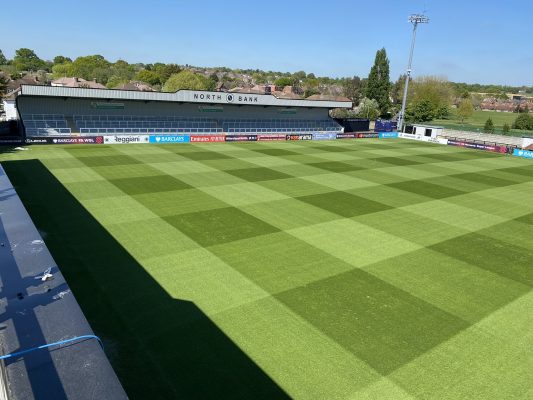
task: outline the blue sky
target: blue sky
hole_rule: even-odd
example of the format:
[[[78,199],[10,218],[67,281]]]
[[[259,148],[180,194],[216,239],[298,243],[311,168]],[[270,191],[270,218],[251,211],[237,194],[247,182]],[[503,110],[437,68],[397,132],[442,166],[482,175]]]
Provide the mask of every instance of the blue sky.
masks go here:
[[[429,75],[445,76],[452,81],[533,86],[533,0],[494,1],[490,0],[400,0],[362,1],[337,0],[319,1],[284,0],[258,1],[231,0],[223,1],[163,0],[141,1],[93,0],[82,6],[67,0],[34,1],[25,0],[22,17],[4,18],[0,46],[6,56],[12,58],[16,48],[25,47],[34,49],[41,58],[50,59],[59,54],[74,58],[81,55],[100,54],[112,61],[121,58],[129,62],[160,62],[209,66],[221,66],[295,72],[301,70],[323,76],[367,76],[377,49],[385,46],[390,60],[392,81],[406,69],[412,27],[407,21],[408,14],[424,12],[431,18],[430,25],[419,26],[412,76]]]

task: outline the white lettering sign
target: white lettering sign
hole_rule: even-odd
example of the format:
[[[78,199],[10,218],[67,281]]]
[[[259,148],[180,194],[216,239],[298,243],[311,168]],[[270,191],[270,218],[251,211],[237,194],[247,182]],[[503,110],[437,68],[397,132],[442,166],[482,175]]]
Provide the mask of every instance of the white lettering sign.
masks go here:
[[[108,136],[104,136],[104,143],[109,144],[127,144],[144,143],[148,143],[149,139],[149,135],[110,135]]]

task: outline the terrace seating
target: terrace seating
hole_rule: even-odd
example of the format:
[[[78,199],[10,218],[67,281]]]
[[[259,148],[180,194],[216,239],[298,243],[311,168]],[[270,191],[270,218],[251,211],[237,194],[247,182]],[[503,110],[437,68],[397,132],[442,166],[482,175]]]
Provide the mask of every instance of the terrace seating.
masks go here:
[[[342,132],[342,127],[333,120],[273,119],[228,119],[218,120],[206,118],[199,118],[172,116],[116,116],[104,115],[100,116],[90,115],[76,115],[72,118],[81,135],[108,134],[159,134],[163,133],[174,134],[193,133],[200,134],[227,133],[231,134],[240,133],[291,133],[314,132]]]
[[[442,134],[440,136],[444,138],[454,139],[459,140],[465,140],[477,143],[489,143],[497,145],[508,146],[521,147],[522,145],[523,139],[519,137],[506,136],[500,135],[475,132],[462,131],[454,130],[444,129]]]
[[[218,133],[222,132],[222,128],[218,127],[217,121],[205,118],[165,117],[141,116],[74,116],[74,121],[81,134],[130,134],[134,133],[147,134],[176,133]]]
[[[64,135],[68,136],[71,134],[71,130],[68,126],[64,116],[60,114],[31,114],[24,117],[24,125],[26,129],[26,134],[29,136],[59,136]]]
[[[228,119],[223,121],[223,128],[226,133],[274,133],[327,132],[342,132],[342,127],[332,120],[313,120],[291,119]]]

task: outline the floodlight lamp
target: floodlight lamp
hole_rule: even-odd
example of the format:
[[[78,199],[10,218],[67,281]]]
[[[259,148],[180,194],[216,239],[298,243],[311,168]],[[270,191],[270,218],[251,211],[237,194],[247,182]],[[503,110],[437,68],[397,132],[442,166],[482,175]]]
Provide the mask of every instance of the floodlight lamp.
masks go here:
[[[413,23],[414,24],[425,23],[429,23],[429,19],[427,16],[419,14],[413,14],[409,16],[409,22]]]

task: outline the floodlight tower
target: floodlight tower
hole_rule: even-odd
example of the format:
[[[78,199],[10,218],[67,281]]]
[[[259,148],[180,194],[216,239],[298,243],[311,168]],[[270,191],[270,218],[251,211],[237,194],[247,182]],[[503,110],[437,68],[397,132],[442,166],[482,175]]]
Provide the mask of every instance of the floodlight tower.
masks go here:
[[[409,16],[409,20],[413,25],[413,29],[412,40],[409,58],[404,89],[402,105],[398,120],[397,127],[398,131],[401,132],[403,131],[403,126],[405,118],[406,101],[407,99],[408,87],[411,75],[411,71],[413,55],[416,37],[416,32],[418,24],[423,23],[429,23],[429,19],[427,16],[419,14],[414,14]]]

